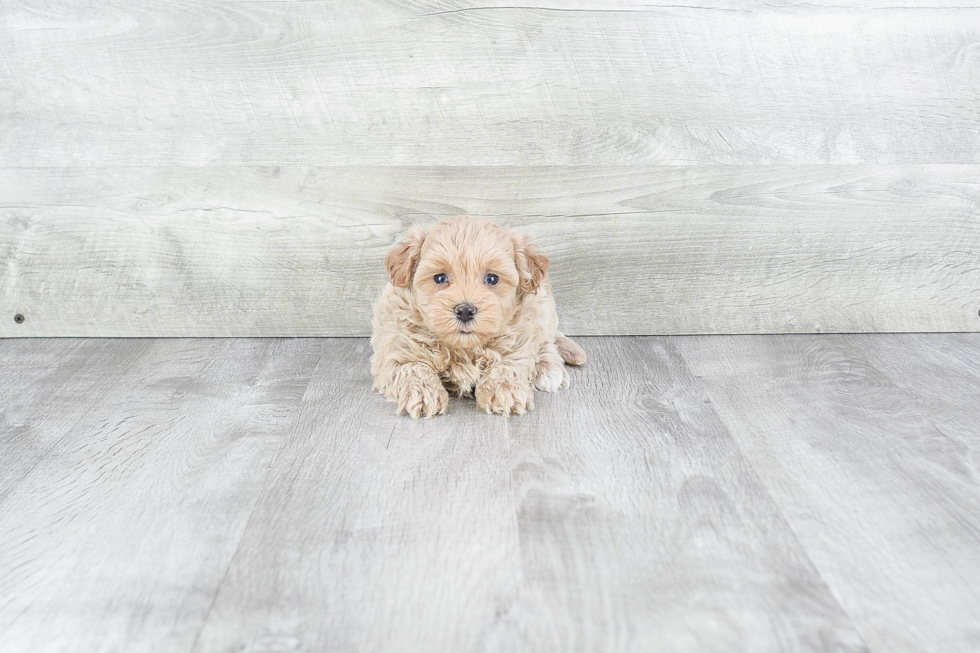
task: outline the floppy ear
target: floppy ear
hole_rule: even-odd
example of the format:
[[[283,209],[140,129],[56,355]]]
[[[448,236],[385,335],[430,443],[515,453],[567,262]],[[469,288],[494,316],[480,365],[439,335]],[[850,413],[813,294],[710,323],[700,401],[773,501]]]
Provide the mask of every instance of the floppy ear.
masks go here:
[[[511,233],[515,250],[515,262],[519,276],[519,290],[527,294],[535,294],[539,286],[547,274],[550,266],[550,262],[547,256],[534,244],[530,242],[530,237],[515,231]]]
[[[408,237],[394,246],[385,257],[385,265],[390,278],[393,285],[404,288],[409,286],[413,276],[415,268],[419,262],[421,249],[426,235],[425,229],[419,226],[414,226],[410,231]]]

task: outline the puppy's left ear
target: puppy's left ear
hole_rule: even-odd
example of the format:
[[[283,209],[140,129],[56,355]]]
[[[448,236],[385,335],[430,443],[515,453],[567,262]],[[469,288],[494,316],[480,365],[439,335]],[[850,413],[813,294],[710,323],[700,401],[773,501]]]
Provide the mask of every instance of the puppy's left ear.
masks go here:
[[[420,226],[414,226],[410,231],[408,237],[394,246],[385,257],[385,265],[393,286],[405,288],[410,285],[416,267],[420,259],[421,249],[425,239],[426,233],[425,229]]]
[[[514,243],[515,255],[515,262],[519,276],[519,291],[528,294],[534,294],[547,274],[550,266],[550,260],[531,240],[529,236],[513,231],[511,235]]]

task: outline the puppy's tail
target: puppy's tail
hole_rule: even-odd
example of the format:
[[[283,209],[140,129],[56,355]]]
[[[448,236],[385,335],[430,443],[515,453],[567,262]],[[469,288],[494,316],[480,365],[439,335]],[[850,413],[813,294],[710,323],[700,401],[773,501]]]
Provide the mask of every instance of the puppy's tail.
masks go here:
[[[556,345],[560,355],[564,362],[573,365],[581,365],[585,363],[587,359],[586,353],[580,346],[560,332],[556,335]]]

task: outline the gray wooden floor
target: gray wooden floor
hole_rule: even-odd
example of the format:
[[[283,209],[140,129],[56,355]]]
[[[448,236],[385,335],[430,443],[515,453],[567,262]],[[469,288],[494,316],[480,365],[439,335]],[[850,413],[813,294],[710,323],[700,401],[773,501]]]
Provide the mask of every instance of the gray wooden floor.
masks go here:
[[[449,416],[417,422],[401,418],[370,389],[367,340],[0,340],[0,634],[3,651],[698,651],[803,651],[980,651],[980,334],[582,338],[591,362],[573,373],[570,391],[538,397],[536,412],[509,420],[479,413],[471,401],[454,400]]]

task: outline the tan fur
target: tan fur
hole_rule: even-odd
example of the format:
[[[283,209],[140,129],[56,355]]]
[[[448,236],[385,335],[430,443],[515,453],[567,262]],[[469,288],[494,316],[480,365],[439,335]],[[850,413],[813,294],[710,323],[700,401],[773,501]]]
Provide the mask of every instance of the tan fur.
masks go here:
[[[371,363],[375,389],[397,405],[397,413],[424,418],[447,412],[449,391],[462,396],[474,396],[481,409],[495,414],[522,414],[533,407],[533,388],[552,392],[569,385],[564,363],[583,364],[586,356],[580,347],[557,331],[557,317],[548,274],[550,261],[528,237],[515,231],[506,231],[490,220],[460,216],[441,220],[427,231],[417,226],[386,255],[385,263],[390,279],[374,309]],[[456,305],[468,302],[478,310],[472,321],[463,325],[454,314]],[[500,277],[496,286],[484,283],[488,271]],[[434,277],[442,272],[450,277],[447,284],[435,284]]]
[[[559,353],[564,362],[570,364],[578,366],[584,364],[587,359],[585,351],[576,343],[559,332],[556,338],[556,345]]]

